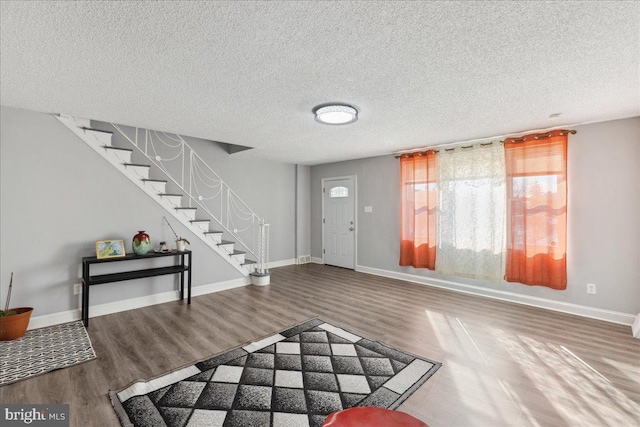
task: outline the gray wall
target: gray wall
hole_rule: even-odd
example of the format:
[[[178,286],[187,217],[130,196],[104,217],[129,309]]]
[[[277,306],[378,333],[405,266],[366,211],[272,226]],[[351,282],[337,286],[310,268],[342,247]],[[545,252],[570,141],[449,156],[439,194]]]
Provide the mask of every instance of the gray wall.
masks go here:
[[[297,165],[296,170],[297,174],[296,197],[296,246],[297,252],[296,257],[303,256],[307,256],[311,254],[310,202],[310,183],[311,177],[310,173],[311,169],[310,166],[301,165]]]
[[[11,271],[15,272],[12,306],[33,306],[37,316],[79,308],[79,296],[72,295],[72,284],[79,282],[81,257],[95,254],[94,241],[101,239],[124,239],[129,252],[130,242],[137,230],[146,230],[155,244],[162,240],[173,241],[173,235],[162,222],[164,210],[52,116],[3,106],[1,110],[0,159],[1,171],[0,235],[0,299],[3,306]],[[190,141],[201,154],[250,206],[271,223],[272,261],[294,258],[295,169],[292,165],[229,155],[217,145],[201,141]],[[193,286],[209,284],[241,277],[239,273],[176,221],[171,221],[177,233],[191,239],[194,256]],[[104,285],[92,288],[91,304],[101,304],[177,289],[175,277],[166,276]]]
[[[358,215],[357,265],[447,280],[542,298],[632,314],[640,312],[640,185],[640,117],[575,127],[578,133],[570,136],[568,156],[569,189],[568,214],[568,287],[563,291],[504,282],[499,284],[450,276],[442,276],[428,270],[399,266],[399,161],[392,156],[376,157],[311,167],[311,244],[312,256],[321,258],[321,179],[336,176],[357,175],[358,189],[357,207]],[[586,294],[586,283],[596,283],[597,295]],[[373,206],[373,213],[363,213],[366,205]]]

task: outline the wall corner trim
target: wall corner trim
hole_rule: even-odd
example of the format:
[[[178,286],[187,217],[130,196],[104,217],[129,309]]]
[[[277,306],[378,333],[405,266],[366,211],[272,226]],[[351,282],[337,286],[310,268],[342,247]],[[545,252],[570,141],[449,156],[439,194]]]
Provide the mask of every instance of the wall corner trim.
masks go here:
[[[503,291],[484,288],[456,282],[381,269],[366,266],[356,265],[356,271],[373,275],[401,280],[433,287],[510,302],[581,316],[629,326],[637,322],[638,334],[640,336],[640,314],[635,315],[580,305]]]
[[[635,319],[632,325],[632,329],[633,337],[639,339],[640,339],[640,312],[635,318]]]

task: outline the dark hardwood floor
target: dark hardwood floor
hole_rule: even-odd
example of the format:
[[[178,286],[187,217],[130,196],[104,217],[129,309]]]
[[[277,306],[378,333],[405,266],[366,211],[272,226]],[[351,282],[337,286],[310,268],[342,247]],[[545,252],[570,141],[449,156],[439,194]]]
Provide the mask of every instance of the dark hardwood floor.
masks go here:
[[[423,420],[433,426],[640,426],[640,340],[633,338],[629,327],[374,276],[334,267],[310,264],[272,269],[272,285],[265,287],[249,286],[194,298],[191,306],[173,302],[91,319],[89,331],[98,359],[0,388],[0,403],[70,403],[72,426],[119,426],[107,395],[108,390],[119,390],[136,379],[146,379],[272,333],[315,316],[334,322],[372,339],[442,363],[443,367],[399,408]]]

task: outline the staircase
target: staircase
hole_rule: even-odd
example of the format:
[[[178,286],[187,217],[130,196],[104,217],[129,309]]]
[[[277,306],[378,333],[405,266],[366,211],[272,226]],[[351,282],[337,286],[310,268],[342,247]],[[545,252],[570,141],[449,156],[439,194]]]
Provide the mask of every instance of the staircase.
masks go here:
[[[134,128],[128,130],[116,124],[111,124],[115,132],[92,128],[90,120],[56,114],[56,118],[142,190],[150,196],[172,216],[244,276],[251,275],[252,284],[269,285],[268,257],[269,237],[269,225],[254,213],[204,161],[181,136]],[[131,148],[113,145],[114,132],[118,133],[118,141],[128,143]]]

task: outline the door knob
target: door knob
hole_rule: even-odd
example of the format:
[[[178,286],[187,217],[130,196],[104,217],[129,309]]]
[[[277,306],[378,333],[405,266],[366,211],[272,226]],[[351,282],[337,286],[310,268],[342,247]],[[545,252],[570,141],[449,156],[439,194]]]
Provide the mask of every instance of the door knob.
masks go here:
[[[349,231],[354,231],[354,229],[355,228],[351,227],[350,226]]]

